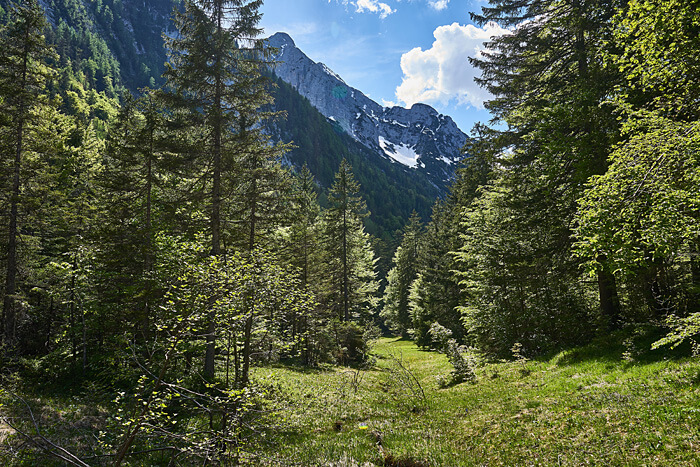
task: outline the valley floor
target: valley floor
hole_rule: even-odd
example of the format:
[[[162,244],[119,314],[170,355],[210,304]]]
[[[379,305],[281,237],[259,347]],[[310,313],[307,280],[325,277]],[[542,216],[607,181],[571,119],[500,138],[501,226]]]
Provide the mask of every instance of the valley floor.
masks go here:
[[[696,358],[678,357],[617,337],[535,361],[486,363],[478,366],[476,382],[439,388],[438,377],[448,375],[451,369],[444,355],[420,350],[410,341],[382,338],[374,347],[372,360],[366,369],[331,367],[312,369],[283,365],[260,367],[254,370],[254,379],[269,390],[271,402],[264,409],[273,414],[271,426],[256,435],[262,446],[245,458],[250,465],[347,467],[354,466],[526,466],[534,465],[669,466],[700,465],[700,361]],[[90,385],[70,395],[42,394],[28,389],[23,393],[45,437],[81,455],[89,465],[108,465],[105,456],[93,455],[98,432],[103,429],[112,395]],[[52,460],[1,422],[0,427],[0,465],[68,465]],[[26,413],[25,405],[0,388],[0,415]],[[157,455],[148,465],[168,465],[168,460]],[[34,432],[29,421],[24,425],[30,433]]]
[[[272,465],[308,465],[463,466],[480,465],[700,465],[700,363],[695,359],[666,359],[630,345],[603,341],[540,361],[486,364],[477,369],[478,381],[439,389],[436,376],[449,374],[450,366],[443,354],[418,350],[411,342],[384,338],[375,347],[376,364],[369,370],[331,369],[324,371],[300,371],[286,367],[257,369],[257,377],[273,382],[289,404],[281,408],[287,429],[273,442],[267,455]]]

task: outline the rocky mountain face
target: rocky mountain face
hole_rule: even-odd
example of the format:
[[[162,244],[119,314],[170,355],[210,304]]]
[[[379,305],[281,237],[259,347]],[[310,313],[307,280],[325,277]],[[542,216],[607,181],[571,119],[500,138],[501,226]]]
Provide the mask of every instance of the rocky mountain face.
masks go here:
[[[429,105],[416,104],[410,109],[399,107],[384,108],[359,91],[349,86],[336,74],[323,64],[314,62],[297,47],[290,36],[284,33],[278,33],[269,38],[269,46],[277,48],[275,74],[291,85],[327,118],[358,142],[385,158],[424,174],[436,186],[444,190],[453,177],[456,165],[464,156],[461,150],[468,138],[449,116],[441,115]]]

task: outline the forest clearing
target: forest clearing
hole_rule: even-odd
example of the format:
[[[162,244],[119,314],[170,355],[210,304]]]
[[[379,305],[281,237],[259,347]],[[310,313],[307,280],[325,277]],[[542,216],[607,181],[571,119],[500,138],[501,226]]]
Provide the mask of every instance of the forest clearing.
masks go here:
[[[677,358],[664,350],[648,351],[648,339],[644,336],[622,339],[619,334],[580,348],[564,351],[545,359],[477,364],[475,381],[441,388],[438,377],[448,375],[452,368],[443,354],[420,350],[410,341],[384,337],[374,345],[369,367],[349,368],[330,366],[314,368],[277,364],[254,368],[254,384],[266,388],[265,423],[257,426],[257,449],[241,453],[241,465],[338,466],[609,465],[695,465],[700,449],[700,364],[697,359]],[[22,389],[34,413],[44,424],[42,435],[65,443],[64,447],[85,450],[87,459],[96,439],[90,434],[106,429],[115,404],[100,397],[109,391],[94,384],[87,387],[57,386],[47,381],[31,388],[32,380]],[[9,465],[37,465],[27,451],[38,451],[35,445],[18,436],[0,453],[0,462]],[[2,416],[21,417],[27,433],[36,440],[36,434],[27,417],[27,407],[6,393],[2,394]],[[166,451],[133,457],[130,465],[169,465],[172,454]],[[90,460],[88,465],[110,465],[110,457]],[[24,461],[16,463],[15,450],[21,450]]]

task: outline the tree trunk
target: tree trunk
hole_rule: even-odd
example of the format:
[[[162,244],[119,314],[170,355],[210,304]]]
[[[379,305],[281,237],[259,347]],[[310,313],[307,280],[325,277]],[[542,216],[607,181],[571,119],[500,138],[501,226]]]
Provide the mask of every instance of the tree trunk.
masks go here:
[[[598,258],[603,266],[597,273],[601,315],[605,321],[606,326],[608,330],[612,330],[619,329],[621,324],[620,315],[620,305],[616,285],[616,281],[614,275],[610,272],[605,258]]]
[[[213,153],[212,194],[211,217],[210,222],[212,239],[211,254],[217,256],[221,254],[221,238],[220,234],[221,224],[221,182],[222,160],[222,121],[221,117],[222,107],[222,85],[221,78],[217,76],[213,106],[214,116],[213,128],[214,132]],[[216,333],[215,314],[212,310],[208,315],[208,324],[206,338],[206,349],[204,371],[204,377],[210,379],[214,378],[215,368],[215,341]],[[217,11],[217,33],[221,33],[223,12]],[[218,55],[215,60],[220,61]]]
[[[3,303],[3,316],[4,338],[6,343],[14,343],[16,335],[16,304],[15,295],[17,291],[18,254],[17,249],[18,225],[18,209],[20,194],[20,176],[24,137],[25,111],[25,98],[20,94],[17,111],[18,115],[15,140],[15,155],[13,169],[12,189],[10,195],[10,218],[8,234],[8,253],[5,288],[5,293]],[[30,40],[30,29],[28,24],[25,31],[21,75],[20,92],[24,92],[27,85],[27,78]]]

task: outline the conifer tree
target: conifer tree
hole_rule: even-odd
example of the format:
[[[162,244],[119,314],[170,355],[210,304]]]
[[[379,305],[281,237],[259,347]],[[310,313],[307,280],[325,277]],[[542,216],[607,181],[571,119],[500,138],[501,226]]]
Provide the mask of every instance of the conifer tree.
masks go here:
[[[3,293],[2,334],[5,342],[14,342],[16,334],[20,260],[18,243],[22,228],[21,217],[24,200],[22,190],[29,175],[25,170],[26,158],[36,140],[32,139],[32,128],[37,125],[41,107],[48,105],[45,95],[46,81],[55,74],[48,64],[53,55],[42,34],[46,24],[43,10],[36,0],[28,0],[14,5],[10,13],[10,20],[0,32],[0,89],[2,113],[1,127],[3,175],[5,179],[3,196],[6,200],[9,217],[2,223],[7,222],[7,253]]]
[[[284,145],[271,145],[260,121],[273,115],[260,109],[271,101],[266,88],[267,79],[262,73],[269,51],[263,48],[258,29],[260,1],[220,1],[206,2],[186,1],[184,12],[175,16],[181,36],[169,42],[174,51],[172,65],[165,73],[169,84],[175,91],[173,98],[193,111],[194,123],[203,129],[204,139],[194,143],[206,148],[204,152],[194,155],[195,167],[207,167],[207,171],[195,177],[203,182],[198,194],[206,200],[211,238],[211,254],[216,255],[223,253],[227,246],[234,246],[252,256],[256,248],[264,246],[266,235],[285,212],[283,208],[286,175],[279,162]],[[246,297],[250,304],[243,331],[243,367],[240,384],[246,386],[250,360],[255,290],[250,290]],[[211,316],[206,338],[205,374],[212,378],[214,371],[214,348],[216,336],[215,317]]]
[[[162,193],[164,181],[169,173],[168,159],[173,159],[167,149],[168,138],[165,130],[165,113],[157,96],[152,92],[147,92],[137,100],[128,95],[108,136],[103,166],[99,179],[102,206],[104,210],[98,235],[104,246],[100,250],[100,260],[102,264],[101,291],[103,303],[129,307],[127,312],[118,315],[136,328],[142,336],[148,335],[150,326],[153,292],[149,277],[156,261],[154,243],[155,234],[164,228],[159,221],[162,215],[164,201]]]
[[[457,267],[453,254],[459,243],[459,216],[456,214],[462,210],[451,198],[446,201],[439,200],[434,205],[430,223],[426,227],[419,253],[419,276],[413,281],[409,294],[409,304],[415,341],[419,346],[427,347],[431,345],[433,339],[429,333],[430,326],[436,322],[451,330],[455,338],[461,340],[465,335],[457,307],[460,303],[460,290],[453,272]]]
[[[200,128],[201,140],[194,142],[193,155],[200,167],[204,167],[205,173],[195,175],[206,183],[199,188],[207,204],[211,253],[218,256],[222,251],[222,204],[228,197],[232,188],[222,186],[224,171],[233,169],[236,153],[248,148],[236,146],[247,138],[239,130],[247,131],[255,123],[249,113],[270,100],[260,85],[263,48],[258,26],[261,16],[258,10],[262,2],[258,0],[186,0],[183,11],[176,11],[174,19],[179,34],[166,40],[170,53],[170,62],[164,74],[171,92],[171,103],[191,111],[192,125]]]
[[[300,270],[303,287],[309,286],[312,290],[317,288],[320,238],[319,225],[321,215],[314,177],[305,164],[299,174],[295,177],[292,196],[292,207],[294,215],[290,228],[289,243],[289,254],[291,264]]]
[[[423,240],[423,226],[418,215],[414,210],[404,232],[402,240],[393,257],[393,268],[388,272],[387,285],[384,296],[384,306],[380,315],[391,330],[398,333],[403,337],[407,336],[412,323],[409,302],[410,288],[418,273],[418,263],[420,247]]]
[[[523,242],[516,257],[495,249],[488,250],[494,261],[503,257],[504,266],[519,269],[528,264],[532,268],[525,280],[533,280],[529,285],[519,284],[525,292],[521,305],[537,314],[542,313],[540,324],[545,325],[551,309],[563,314],[569,306],[571,317],[580,316],[579,307],[592,305],[578,299],[590,294],[579,264],[572,254],[574,217],[577,209],[576,200],[589,176],[605,172],[611,148],[619,138],[619,125],[606,98],[620,79],[618,70],[603,66],[602,58],[612,45],[610,19],[622,2],[587,2],[579,0],[501,0],[492,2],[472,17],[481,24],[491,21],[512,29],[511,33],[492,38],[482,56],[472,62],[483,71],[479,80],[495,97],[485,104],[498,120],[507,124],[507,129],[493,139],[492,153],[499,156],[499,166],[505,168],[493,197],[498,203],[480,207],[492,214],[502,207],[503,222],[513,215],[510,229],[491,231],[503,237],[499,243],[505,248],[512,243],[506,239],[513,234]],[[618,326],[620,311],[615,279],[606,258],[599,258],[598,280],[599,314],[610,327]],[[556,341],[567,330],[546,325],[548,331],[537,332],[521,328],[521,333],[548,334]],[[581,327],[590,328],[590,323],[581,322]],[[527,229],[516,235],[515,228]],[[487,295],[494,296],[495,290],[488,290]]]
[[[328,206],[325,216],[325,230],[324,234],[325,250],[326,283],[324,292],[326,305],[340,321],[346,322],[360,317],[362,313],[370,311],[376,304],[375,294],[378,288],[374,267],[376,262],[370,243],[369,234],[365,232],[362,219],[368,215],[365,203],[359,194],[360,187],[354,178],[351,167],[346,160],[342,160],[328,196]]]

